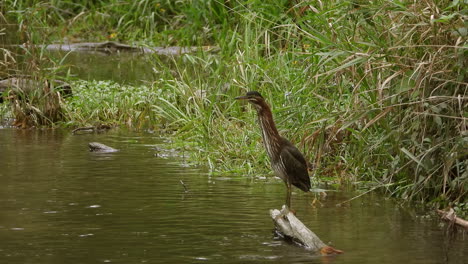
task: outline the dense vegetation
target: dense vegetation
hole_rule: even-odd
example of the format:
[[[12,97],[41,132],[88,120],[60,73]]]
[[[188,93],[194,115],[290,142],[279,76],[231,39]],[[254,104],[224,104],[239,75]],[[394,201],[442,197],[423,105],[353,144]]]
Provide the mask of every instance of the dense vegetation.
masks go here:
[[[370,182],[372,187],[404,199],[421,201],[438,206],[450,204],[466,209],[468,188],[468,131],[467,34],[466,17],[468,13],[462,0],[397,1],[386,0],[368,1],[263,1],[259,0],[209,1],[184,0],[136,1],[81,1],[63,0],[47,1],[28,0],[22,1],[4,0],[1,19],[19,26],[19,42],[46,43],[67,40],[95,41],[112,40],[157,46],[178,45],[211,45],[220,47],[219,54],[199,53],[174,58],[169,64],[154,57],[152,66],[162,71],[160,78],[149,86],[129,87],[114,83],[75,81],[73,98],[22,102],[0,107],[4,116],[14,114],[18,118],[34,118],[26,124],[53,126],[77,126],[102,122],[155,129],[174,135],[177,140],[192,149],[194,160],[208,165],[212,171],[252,173],[268,167],[255,120],[255,113],[231,98],[250,90],[259,90],[272,106],[280,131],[300,147],[313,164],[317,178],[335,177],[342,182]],[[52,62],[53,67],[40,67],[48,60],[46,51],[23,52],[25,64],[19,64],[10,50],[4,49],[2,76],[10,74],[15,70],[47,79],[61,71],[60,62]],[[55,104],[53,118],[46,116],[51,104]]]

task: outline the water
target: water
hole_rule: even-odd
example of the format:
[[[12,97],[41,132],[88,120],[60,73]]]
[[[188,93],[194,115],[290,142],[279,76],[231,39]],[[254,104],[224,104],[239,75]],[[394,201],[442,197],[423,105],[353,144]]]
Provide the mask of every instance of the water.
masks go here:
[[[48,51],[52,59],[58,61],[63,61],[65,72],[70,72],[71,77],[87,80],[112,80],[120,83],[139,84],[147,84],[156,79],[159,75],[158,70],[151,67],[151,61],[156,55],[127,52],[123,52],[109,55],[102,53],[78,52]],[[170,60],[165,56],[161,56],[159,60]]]
[[[297,212],[297,216],[326,242],[331,241],[336,248],[344,250],[345,254],[334,257],[316,257],[303,248],[290,244],[275,237],[268,209],[281,207],[285,192],[282,182],[270,177],[243,177],[239,175],[211,176],[202,169],[187,166],[183,157],[186,153],[171,149],[171,144],[155,135],[143,132],[137,133],[117,130],[102,134],[71,135],[68,131],[0,129],[0,263],[246,263],[467,263],[468,255],[467,239],[459,235],[449,244],[437,219],[424,217],[412,210],[399,207],[391,201],[372,195],[366,195],[338,208],[336,204],[352,197],[351,193],[339,191],[332,192],[313,207],[314,195],[297,193],[293,197],[293,205]],[[93,141],[101,142],[120,150],[121,152],[105,154],[89,153],[87,143]],[[181,179],[190,192],[185,192]]]

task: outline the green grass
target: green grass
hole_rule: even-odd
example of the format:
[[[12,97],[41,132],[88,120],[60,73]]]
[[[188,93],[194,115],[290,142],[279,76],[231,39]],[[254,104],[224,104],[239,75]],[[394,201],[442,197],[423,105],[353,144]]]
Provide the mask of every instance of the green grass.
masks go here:
[[[157,46],[172,45],[218,45],[221,49],[219,54],[198,53],[174,58],[169,64],[154,57],[151,65],[162,73],[161,78],[146,86],[134,87],[107,82],[75,82],[75,96],[61,104],[64,116],[57,124],[65,126],[79,126],[98,123],[120,124],[136,128],[151,128],[173,136],[179,144],[190,145],[193,160],[218,173],[234,172],[243,174],[268,173],[269,164],[263,149],[254,111],[248,106],[235,102],[233,98],[250,90],[259,90],[271,105],[280,131],[300,148],[315,167],[314,175],[318,178],[334,177],[343,183],[372,182],[379,190],[406,200],[422,201],[440,207],[451,204],[463,209],[468,201],[468,147],[467,116],[468,102],[466,25],[462,20],[468,13],[462,2],[445,0],[417,2],[380,0],[372,2],[360,1],[282,1],[272,4],[261,1],[124,1],[114,0],[105,5],[91,2],[57,1],[52,12],[48,10],[49,5],[38,1],[6,1],[5,17],[15,23],[43,29],[25,36],[31,41],[51,42],[65,38],[84,38],[88,40],[114,39],[129,42],[141,42]]]

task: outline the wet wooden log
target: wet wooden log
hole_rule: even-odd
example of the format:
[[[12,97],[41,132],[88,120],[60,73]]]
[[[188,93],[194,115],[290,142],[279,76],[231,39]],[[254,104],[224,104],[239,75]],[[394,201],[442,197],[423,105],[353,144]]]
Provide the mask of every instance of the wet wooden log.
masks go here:
[[[277,209],[270,210],[270,215],[276,227],[280,234],[291,239],[296,242],[302,245],[309,250],[317,254],[324,255],[331,255],[344,253],[343,252],[327,245],[321,241],[319,237],[308,228],[291,212],[290,212],[286,206],[283,206],[281,211]]]
[[[113,148],[108,146],[101,143],[95,142],[90,142],[88,145],[91,152],[108,153],[112,152],[116,152],[120,150],[117,149],[115,149]]]
[[[466,229],[468,229],[468,221],[463,219],[456,216],[455,212],[451,207],[448,211],[438,210],[437,211],[439,215],[440,215],[442,219],[448,221]]]

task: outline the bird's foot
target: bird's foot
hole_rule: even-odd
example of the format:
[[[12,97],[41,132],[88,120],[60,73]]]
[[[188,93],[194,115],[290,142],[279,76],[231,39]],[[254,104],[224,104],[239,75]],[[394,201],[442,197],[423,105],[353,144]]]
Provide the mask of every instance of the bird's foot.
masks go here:
[[[296,215],[296,210],[295,210],[291,208],[287,205],[283,205],[282,209],[281,211],[283,215],[287,215],[290,212],[295,215]]]
[[[321,255],[325,256],[330,255],[335,255],[344,253],[344,251],[336,249],[330,246],[326,246],[320,249],[320,251]]]

